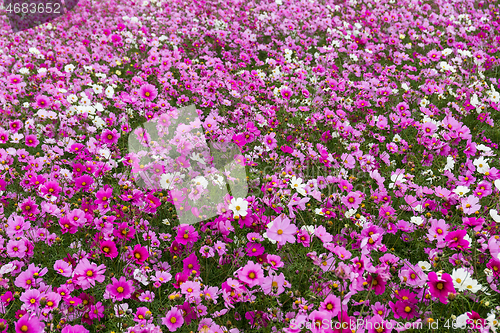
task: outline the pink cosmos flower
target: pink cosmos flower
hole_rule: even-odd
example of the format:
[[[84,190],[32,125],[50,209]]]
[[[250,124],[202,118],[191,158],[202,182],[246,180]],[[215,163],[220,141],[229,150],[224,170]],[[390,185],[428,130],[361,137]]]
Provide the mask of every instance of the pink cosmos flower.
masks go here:
[[[266,135],[263,139],[264,142],[267,146],[269,151],[270,150],[274,150],[277,146],[277,140],[275,139],[276,133],[274,132],[271,133]]]
[[[342,198],[341,202],[345,205],[346,205],[348,209],[358,209],[360,204],[363,200],[361,193],[358,191],[354,192],[351,192],[347,195]]]
[[[106,286],[106,290],[114,301],[121,301],[125,299],[129,299],[132,295],[135,290],[133,286],[133,280],[128,280],[122,275],[118,281],[114,276],[112,279],[112,283]]]
[[[493,256],[487,264],[487,268],[488,268],[493,272],[493,276],[498,277],[500,276],[500,259],[494,258]]]
[[[7,249],[7,253],[9,257],[13,258],[17,257],[21,259],[25,257],[27,248],[26,248],[24,240],[20,239],[22,240],[9,240],[6,247]]]
[[[43,333],[45,325],[35,316],[30,317],[29,315],[24,315],[19,319],[15,325],[15,332],[18,333]]]
[[[214,256],[215,255],[215,251],[210,247],[206,245],[205,245],[203,246],[202,246],[199,252],[202,256],[204,258],[210,258]]]
[[[9,237],[12,238],[20,237],[24,234],[25,230],[28,230],[31,226],[30,222],[25,220],[25,218],[17,215],[18,214],[12,214],[9,218],[7,222],[8,223],[8,227],[6,228],[6,232]]]
[[[292,90],[290,90],[290,89],[286,87],[287,88],[282,88],[281,91],[281,95],[284,99],[289,100],[293,94]]]
[[[249,261],[245,266],[238,271],[238,277],[241,281],[246,283],[251,287],[260,284],[264,277],[264,273],[261,267],[261,265]]]
[[[123,239],[128,240],[132,239],[135,235],[135,230],[134,228],[129,226],[126,222],[123,222],[116,225],[113,231],[113,235],[119,239]]]
[[[368,284],[369,289],[373,290],[376,295],[380,295],[384,293],[385,291],[386,282],[380,274],[379,274],[373,273],[375,274],[369,274],[367,277],[366,281]]]
[[[140,294],[139,298],[138,296],[139,301],[144,302],[153,302],[154,298],[155,298],[155,294],[148,290]]]
[[[280,268],[284,266],[284,264],[282,261],[280,256],[268,254],[266,258],[266,262],[270,265],[272,269],[276,269]]]
[[[246,246],[246,250],[245,250],[248,256],[252,256],[255,257],[259,256],[263,254],[265,250],[263,246],[261,244],[252,242],[248,242]]]
[[[416,302],[411,302],[407,300],[399,300],[395,303],[394,303],[390,301],[389,304],[394,313],[394,317],[397,319],[401,318],[405,320],[409,320],[415,317],[418,313],[418,308],[416,304]]]
[[[153,101],[157,96],[158,95],[158,91],[154,85],[150,84],[144,84],[139,90],[139,95],[143,98],[149,101]]]
[[[162,319],[163,326],[164,325],[166,325],[170,332],[174,332],[175,331],[183,325],[184,321],[183,314],[182,316],[182,311],[175,307],[172,307],[166,314]]]
[[[320,310],[326,311],[330,313],[332,318],[333,317],[337,316],[341,309],[341,303],[340,298],[334,295],[330,294],[329,294],[320,305]]]
[[[429,241],[432,241],[437,240],[438,242],[438,248],[441,248],[445,246],[446,244],[447,243],[443,241],[448,233],[448,228],[450,227],[446,223],[444,219],[430,219],[431,225],[428,231],[427,237]],[[442,246],[439,244],[442,243]]]
[[[395,216],[396,211],[390,206],[389,205],[385,205],[381,207],[379,211],[379,217],[383,219],[388,219]]]
[[[333,332],[332,328],[330,324],[332,316],[329,312],[325,311],[321,311],[315,310],[310,313],[308,319],[310,320],[311,324],[311,332],[316,333],[329,333]]]
[[[161,283],[161,284],[169,282],[172,278],[172,276],[170,273],[163,271],[156,271],[155,276],[152,276],[151,279],[152,281]]]
[[[430,272],[428,275],[429,280],[427,283],[429,286],[431,295],[438,298],[443,304],[448,304],[448,297],[449,293],[456,293],[456,291],[453,284],[453,280],[449,273],[443,273],[440,279],[435,272]]]
[[[320,225],[318,226],[317,226],[314,232],[314,236],[316,236],[324,243],[328,243],[332,241],[333,240],[333,236],[328,232],[324,226]]]
[[[468,320],[467,318],[466,322],[468,327],[475,330],[483,331],[484,328],[487,327],[487,323],[485,319],[481,318],[481,317],[477,312],[473,311],[467,313]]]
[[[189,297],[199,298],[201,286],[200,288],[200,282],[188,281],[181,285],[181,293]]]
[[[83,210],[79,209],[73,209],[67,216],[68,220],[70,220],[72,224],[77,226],[79,227],[84,226],[87,221],[85,212]]]
[[[276,296],[282,294],[285,290],[284,285],[285,281],[285,277],[283,273],[278,274],[274,273],[263,279],[263,281],[261,285],[263,290],[265,294],[269,295],[273,295]]]
[[[138,307],[134,317],[134,321],[140,323],[144,324],[150,322],[152,322],[152,312],[146,307]]]
[[[45,183],[44,183],[40,189],[40,192],[44,195],[49,197],[50,200],[50,196],[54,196],[57,197],[61,191],[62,189],[59,185],[57,181],[49,181]]]
[[[5,131],[7,130],[0,129],[0,143],[4,144],[8,141],[9,137],[9,132]]]
[[[280,215],[272,222],[267,232],[268,237],[273,240],[278,242],[281,246],[287,243],[295,243],[296,239],[295,240],[295,235],[297,231],[295,224],[291,224],[289,219],[284,215]]]
[[[0,333],[6,333],[8,330],[9,326],[8,322],[4,319],[0,319]]]
[[[306,230],[300,229],[297,235],[297,242],[301,243],[304,247],[309,247],[310,245],[310,240],[311,238],[309,232],[306,231]]]
[[[43,311],[48,313],[58,307],[60,302],[62,298],[58,293],[54,292],[46,292],[44,296],[46,300],[46,304],[44,308],[43,307]]]
[[[33,310],[37,309],[40,303],[41,295],[40,291],[36,289],[29,289],[21,294],[20,299],[23,303],[24,304],[20,307],[24,310]]]
[[[94,263],[91,263],[88,259],[84,258],[78,264],[75,268],[74,273],[74,282],[82,287],[83,290],[89,289],[91,287],[95,286],[95,281],[102,283],[105,279],[104,273],[106,270],[106,266],[103,264],[98,266]]]
[[[479,203],[479,198],[475,196],[472,195],[462,199],[461,205],[460,207],[462,208],[464,213],[469,215],[474,213],[480,209],[482,207]]]
[[[54,265],[53,267],[56,272],[57,273],[65,277],[70,277],[72,274],[73,270],[71,265],[65,261],[63,260],[57,260]]]

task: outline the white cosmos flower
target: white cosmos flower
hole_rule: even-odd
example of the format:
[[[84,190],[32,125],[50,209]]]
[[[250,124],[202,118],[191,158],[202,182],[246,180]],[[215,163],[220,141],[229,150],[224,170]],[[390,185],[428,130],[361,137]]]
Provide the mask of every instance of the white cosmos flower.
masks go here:
[[[200,185],[205,189],[207,188],[208,184],[208,180],[204,177],[200,175],[201,176],[198,176],[192,180],[196,185]]]
[[[248,202],[242,198],[232,198],[231,200],[228,208],[232,210],[235,217],[236,216],[246,216],[247,214],[248,206]]]
[[[498,191],[499,190],[500,192],[500,179],[498,179],[494,181],[494,184]]]
[[[470,191],[468,187],[464,186],[457,186],[457,188],[456,188],[452,191],[460,197],[465,197],[468,192]]]
[[[64,68],[65,72],[72,72],[75,68],[76,67],[72,64],[68,64],[70,65],[66,65]]]
[[[307,185],[302,183],[302,178],[296,178],[294,175],[290,182],[291,187],[297,190],[297,192],[304,196],[306,195],[306,191],[305,190],[306,186]]]
[[[184,178],[184,175],[180,175],[173,173],[164,173],[166,174],[162,174],[160,178],[160,186],[164,189],[170,189],[175,181],[179,180],[180,178]]]
[[[301,227],[301,230],[303,230],[307,232],[312,236],[314,235],[315,231],[315,226],[310,225],[306,225]]]
[[[105,91],[105,93],[106,97],[111,98],[113,97],[114,93],[114,88],[112,86],[108,86]]]
[[[24,135],[19,133],[15,133],[15,134],[11,136],[11,139],[13,139],[9,142],[14,143],[19,143],[20,141],[20,140],[24,138]]]
[[[483,288],[478,282],[477,280],[470,278],[472,279],[470,279],[466,281],[468,282],[464,283],[465,287],[465,290],[475,293]]]
[[[422,225],[424,221],[422,217],[418,216],[414,216],[412,217],[411,217],[410,221],[415,224],[418,225]]]
[[[16,269],[16,265],[12,263],[10,263],[3,265],[0,269],[0,276],[4,275],[5,274],[9,273]]]
[[[316,214],[320,215],[324,215],[324,213],[323,213],[321,208],[316,208],[315,211]]]
[[[73,94],[71,94],[67,97],[67,101],[70,103],[75,103],[79,100],[78,99],[77,95]]]
[[[457,317],[454,323],[453,327],[456,328],[462,328],[466,327],[467,323],[467,322],[469,319],[468,314],[466,313],[463,314]]]
[[[481,156],[477,159],[474,160],[473,164],[476,166],[477,170],[479,173],[483,173],[490,169],[489,165],[488,164],[488,160]]]
[[[492,217],[495,222],[500,223],[500,215],[499,215],[497,210],[495,209],[490,209],[490,216]]]
[[[147,285],[149,284],[148,277],[144,274],[142,273],[140,269],[135,269],[133,275],[134,279],[138,280],[140,282],[145,285]]]
[[[128,310],[129,306],[127,303],[122,303],[124,304],[115,304],[114,306],[115,316],[118,317],[122,317],[126,315],[126,311]]]
[[[464,291],[472,279],[470,276],[470,274],[466,269],[462,268],[457,268],[459,269],[453,269],[451,276],[453,280],[454,287],[459,291]]]
[[[357,210],[355,209],[352,209],[348,210],[345,214],[346,218],[350,218],[351,217],[355,214]]]
[[[490,313],[486,318],[487,324],[490,329],[495,333],[496,333],[498,328],[500,327],[500,323],[498,319],[496,318],[494,313]]]
[[[429,271],[431,268],[431,264],[429,262],[425,261],[419,261],[418,264],[418,266],[422,268],[423,271]]]

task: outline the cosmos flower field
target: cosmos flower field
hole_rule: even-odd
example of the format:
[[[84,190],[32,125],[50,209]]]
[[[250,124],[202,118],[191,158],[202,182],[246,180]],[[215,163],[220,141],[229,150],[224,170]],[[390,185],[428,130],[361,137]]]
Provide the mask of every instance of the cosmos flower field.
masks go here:
[[[413,332],[497,332],[500,315],[500,160],[498,154],[500,138],[500,7],[493,1],[438,0],[290,1],[81,0],[69,13],[38,27],[14,33],[2,13],[0,43],[0,333],[169,332],[285,332],[366,333]],[[199,203],[224,187],[219,179],[188,169],[189,165],[205,166],[212,156],[190,152],[204,136],[207,146],[230,144],[239,150],[233,161],[245,171],[227,180],[247,190],[222,192],[219,203]],[[131,149],[131,136],[143,144],[148,140],[140,125],[150,121],[157,128],[183,120],[172,149],[182,155],[163,164]],[[143,187],[137,177],[149,169],[158,180]],[[178,111],[190,107],[196,116],[181,119]],[[183,190],[169,190],[177,181],[189,185]]]

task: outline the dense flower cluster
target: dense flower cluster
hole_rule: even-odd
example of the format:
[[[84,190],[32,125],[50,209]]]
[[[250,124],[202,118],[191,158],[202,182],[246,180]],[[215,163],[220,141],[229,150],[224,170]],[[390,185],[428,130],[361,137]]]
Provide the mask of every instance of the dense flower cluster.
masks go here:
[[[500,274],[500,161],[498,156],[500,15],[500,8],[492,1],[450,0],[247,1],[81,0],[74,10],[47,24],[13,34],[3,14],[0,54],[0,333],[79,332],[326,332],[388,332],[408,330],[407,323],[432,329],[441,318],[452,318],[454,327],[496,333],[500,316],[499,286]],[[229,179],[234,183],[248,183],[248,194],[224,193],[219,204],[193,207],[179,203],[202,200],[207,186],[217,181],[197,171],[174,173],[190,165],[204,165],[209,157],[195,152],[202,133],[211,145],[234,144],[241,150],[234,165],[245,165],[247,174]],[[157,145],[180,153],[166,165],[153,160],[144,162],[145,153],[130,150],[130,137],[142,144],[156,140],[139,125],[151,120],[160,130],[176,121],[177,110],[193,105],[200,122],[187,118],[173,146]],[[156,178],[143,187],[136,176],[147,171]],[[191,214],[196,218],[210,217],[198,223],[179,223]],[[193,190],[168,187],[179,182],[192,185]]]

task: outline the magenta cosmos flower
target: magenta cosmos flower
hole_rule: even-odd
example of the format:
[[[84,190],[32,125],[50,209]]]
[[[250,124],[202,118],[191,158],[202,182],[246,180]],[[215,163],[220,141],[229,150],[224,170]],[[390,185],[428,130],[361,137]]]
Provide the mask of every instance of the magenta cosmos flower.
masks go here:
[[[175,239],[179,244],[186,245],[191,242],[191,243],[195,243],[198,239],[199,237],[197,232],[193,226],[191,225],[181,225],[178,230],[177,235]]]
[[[467,230],[457,230],[451,232],[446,235],[445,240],[447,243],[448,241],[448,247],[453,248],[465,249],[469,247],[470,243],[464,238],[467,234]]]
[[[36,135],[31,134],[26,136],[25,141],[26,146],[33,147],[34,147],[38,146],[39,142]]]
[[[264,277],[264,274],[262,269],[260,265],[252,262],[248,262],[238,273],[238,277],[241,281],[246,283],[251,287],[260,284]]]
[[[92,177],[87,175],[83,175],[75,179],[75,188],[76,190],[80,189],[87,190],[89,189],[92,184],[93,186],[94,181]]]
[[[28,314],[24,316],[20,318],[18,322],[15,325],[15,332],[18,333],[43,333],[44,331],[44,324],[36,317],[29,318]]]
[[[118,253],[116,245],[113,240],[107,240],[100,243],[100,250],[103,252],[104,256],[110,258],[114,258],[118,256]]]
[[[146,247],[142,247],[140,244],[136,244],[133,249],[132,254],[133,258],[137,264],[141,264],[149,257],[149,253]]]
[[[288,88],[283,88],[285,89],[281,89],[281,96],[285,99],[289,100],[293,94],[292,90],[291,90]]]
[[[116,129],[111,130],[109,129],[105,129],[101,135],[101,141],[106,144],[111,145],[117,143],[121,135],[118,133]]]
[[[289,218],[283,215],[278,216],[271,224],[267,232],[267,236],[272,240],[277,241],[281,245],[286,244],[287,242],[291,243],[295,243],[295,235],[297,232],[297,227],[293,224],[291,224]]]
[[[435,272],[430,272],[428,275],[429,281],[427,282],[429,286],[431,295],[438,298],[444,304],[448,304],[448,293],[456,293],[453,283],[453,279],[448,273],[443,273],[440,280]]]
[[[112,279],[112,283],[107,286],[106,290],[114,301],[121,301],[125,299],[129,299],[135,290],[133,286],[133,281],[127,281],[125,277],[121,276],[119,280],[113,277]]]
[[[42,95],[38,95],[35,101],[36,105],[36,107],[41,108],[46,108],[50,106],[50,99],[46,96]]]
[[[171,308],[171,310],[166,313],[166,316],[162,318],[162,323],[167,326],[170,332],[174,332],[175,331],[183,325],[184,321],[182,311],[177,308],[173,307],[175,308]]]
[[[72,326],[68,325],[69,326],[65,326],[62,330],[61,333],[89,333],[89,332],[84,326],[80,325],[76,325]]]
[[[151,84],[147,84],[140,87],[142,88],[139,89],[139,93],[141,97],[147,100],[152,101],[157,97],[158,93],[158,92],[155,86]]]
[[[40,187],[40,192],[44,195],[49,197],[53,196],[57,197],[62,190],[62,189],[56,181],[49,181],[42,185],[41,189]]]

